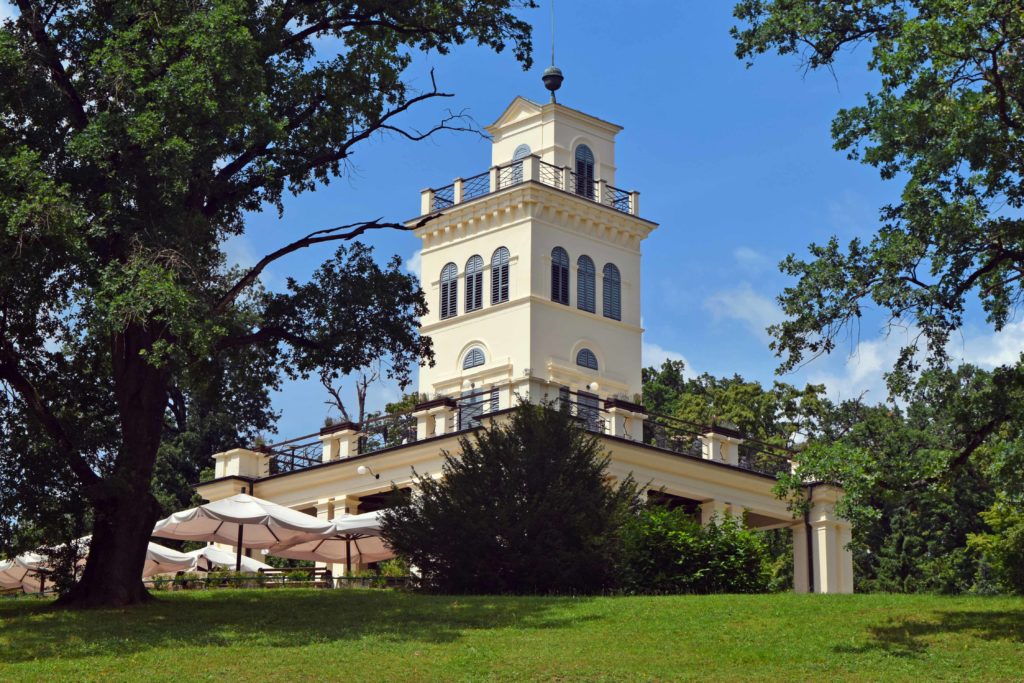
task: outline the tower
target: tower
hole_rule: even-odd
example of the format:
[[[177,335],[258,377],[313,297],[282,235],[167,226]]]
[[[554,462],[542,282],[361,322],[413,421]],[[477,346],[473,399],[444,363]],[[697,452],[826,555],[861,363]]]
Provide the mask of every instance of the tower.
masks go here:
[[[621,127],[557,103],[539,104],[518,96],[487,130],[493,137],[490,169],[422,193],[420,217],[409,222],[422,242],[422,282],[430,310],[421,320],[421,333],[434,339],[435,367],[420,369],[419,391],[430,396],[477,395],[484,411],[512,406],[517,395],[533,401],[555,398],[566,391],[577,392],[580,402],[597,404],[600,398],[617,397],[632,401],[641,391],[642,336],[640,308],[641,242],[657,225],[639,217],[639,194],[615,188],[615,138]]]

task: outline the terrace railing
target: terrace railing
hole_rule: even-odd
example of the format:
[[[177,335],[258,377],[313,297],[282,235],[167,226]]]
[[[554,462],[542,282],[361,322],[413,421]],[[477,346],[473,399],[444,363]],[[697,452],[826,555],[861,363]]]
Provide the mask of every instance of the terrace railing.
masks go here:
[[[781,447],[745,439],[736,431],[690,423],[670,416],[647,412],[642,407],[617,399],[601,399],[591,394],[562,390],[555,406],[563,407],[588,430],[595,433],[638,442],[685,457],[714,461],[730,466],[773,476],[792,470],[790,453]],[[485,417],[507,411],[497,388],[489,388],[427,403],[421,406],[442,406],[442,420],[436,432],[428,434],[423,428],[424,410],[410,411],[373,417],[360,425],[351,424],[267,446],[254,448],[270,455],[270,474],[278,474],[296,471],[325,462],[325,439],[346,437],[354,445],[345,455],[364,455],[414,443],[421,439],[467,432],[478,428]],[[730,448],[728,457],[720,457],[718,450],[724,442]],[[623,409],[631,418],[623,420]]]
[[[519,160],[493,167],[488,171],[465,179],[459,178],[449,185],[424,190],[423,213],[442,211],[462,203],[527,182],[535,182],[585,198],[621,212],[639,216],[638,192],[625,190],[608,185],[605,181],[579,178],[573,169],[553,165],[542,160],[535,154]]]

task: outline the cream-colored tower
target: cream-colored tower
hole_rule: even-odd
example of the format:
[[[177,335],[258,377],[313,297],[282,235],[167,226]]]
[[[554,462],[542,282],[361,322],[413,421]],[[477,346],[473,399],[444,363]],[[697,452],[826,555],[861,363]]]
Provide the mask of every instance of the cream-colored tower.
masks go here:
[[[422,240],[422,283],[431,310],[421,321],[421,332],[434,340],[435,367],[421,369],[419,387],[422,394],[456,396],[469,391],[484,393],[491,406],[509,407],[517,394],[534,401],[556,397],[562,387],[600,398],[615,396],[632,400],[641,390],[640,245],[656,225],[638,217],[639,194],[615,189],[614,143],[620,127],[556,103],[542,105],[518,97],[487,130],[493,135],[491,169],[447,186],[423,191],[421,217],[410,222]]]

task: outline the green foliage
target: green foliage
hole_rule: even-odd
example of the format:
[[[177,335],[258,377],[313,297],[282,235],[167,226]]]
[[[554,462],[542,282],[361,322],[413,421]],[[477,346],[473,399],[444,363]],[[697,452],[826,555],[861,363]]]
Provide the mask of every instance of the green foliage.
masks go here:
[[[916,325],[926,343],[931,367],[944,366],[951,334],[962,326],[969,299],[978,301],[995,329],[1002,329],[1019,305],[1024,291],[1024,235],[1021,133],[1024,128],[1024,63],[1018,56],[1024,40],[1024,18],[1017,3],[998,0],[968,3],[951,0],[905,0],[852,2],[744,0],[735,4],[737,55],[748,60],[770,51],[799,55],[807,69],[830,68],[842,51],[865,45],[869,68],[881,77],[877,92],[867,94],[863,105],[839,111],[831,127],[836,148],[879,170],[882,177],[904,182],[900,202],[882,209],[880,230],[869,243],[855,238],[844,250],[834,236],[826,245],[811,245],[809,261],[791,255],[782,264],[783,271],[799,280],[779,298],[788,319],[772,328],[773,346],[784,358],[782,369],[797,367],[806,357],[831,352],[848,327],[859,319],[865,306],[878,306],[895,320]],[[913,344],[904,350],[889,384],[898,391],[906,390],[919,362]],[[1024,368],[1019,362],[1011,371],[1022,375]]]
[[[771,579],[768,553],[761,535],[745,528],[742,521],[728,516],[715,518],[705,526],[681,509],[671,510],[659,507],[650,507],[631,517],[622,529],[621,588],[630,593],[755,593],[769,590]]]
[[[696,427],[728,423],[750,438],[780,446],[791,445],[796,435],[806,432],[810,428],[824,394],[824,387],[820,385],[808,385],[802,390],[781,382],[775,382],[770,389],[765,389],[760,383],[749,381],[738,375],[727,378],[718,378],[707,373],[688,379],[684,377],[684,365],[682,361],[666,360],[659,370],[653,367],[643,368],[643,404],[649,411],[679,419]]]
[[[522,403],[511,413],[507,423],[492,424],[460,440],[461,456],[446,456],[441,479],[421,475],[418,496],[404,496],[382,514],[382,535],[393,549],[421,572],[426,588],[449,593],[592,593],[610,588],[614,582],[613,559],[617,554],[617,530],[636,499],[636,487],[630,479],[613,487],[607,480],[607,456],[601,452],[600,442],[564,410]]]
[[[981,514],[991,529],[991,533],[972,534],[968,541],[971,549],[982,554],[991,566],[996,578],[1005,590],[1024,595],[1024,512],[1020,500],[1011,500],[1002,496],[989,509]]]
[[[402,80],[417,52],[441,53],[470,41],[499,52],[508,47],[524,66],[530,65],[530,26],[512,11],[534,5],[528,0],[417,0],[350,2],[126,1],[115,3],[63,2],[51,10],[24,2],[15,18],[0,23],[0,213],[0,468],[20,460],[0,477],[0,524],[19,527],[1,541],[64,540],[44,528],[44,518],[87,506],[99,552],[86,568],[82,591],[97,605],[140,601],[143,591],[129,568],[144,552],[146,527],[169,507],[179,507],[213,452],[273,426],[268,397],[282,376],[348,372],[383,359],[401,385],[408,381],[413,365],[431,360],[429,342],[418,335],[417,317],[426,307],[417,282],[393,260],[383,265],[354,240],[369,230],[405,227],[379,218],[332,227],[292,225],[279,247],[246,270],[227,267],[224,242],[244,232],[244,215],[272,205],[282,214],[285,194],[309,191],[342,175],[367,141],[389,132],[420,140],[440,131],[472,128],[456,114],[421,132],[404,129],[402,115],[417,106],[451,97],[434,85],[416,91]],[[304,282],[289,278],[285,292],[269,293],[257,284],[264,268],[301,249],[348,242]]]

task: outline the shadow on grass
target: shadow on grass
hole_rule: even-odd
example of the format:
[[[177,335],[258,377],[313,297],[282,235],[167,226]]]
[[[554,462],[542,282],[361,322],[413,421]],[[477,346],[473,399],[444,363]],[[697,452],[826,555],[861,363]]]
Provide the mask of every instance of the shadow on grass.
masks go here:
[[[179,593],[148,605],[123,610],[55,611],[47,603],[18,600],[0,604],[0,662],[10,663],[38,659],[123,655],[161,647],[250,645],[254,647],[288,647],[372,637],[395,641],[454,642],[466,631],[503,628],[544,629],[567,628],[588,618],[565,615],[570,605],[578,605],[583,598],[498,597],[488,596],[436,596],[365,590],[282,590],[219,591]]]
[[[897,657],[912,658],[924,655],[932,644],[932,640],[951,635],[983,640],[1002,640],[1024,644],[1024,609],[997,611],[938,611],[915,618],[892,619],[886,624],[868,628],[872,640],[860,646],[843,646],[834,648],[837,653],[861,654],[878,652]]]

